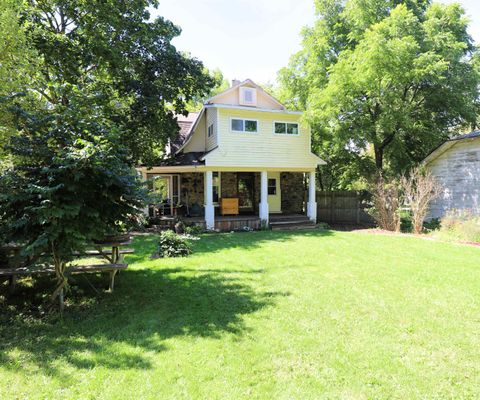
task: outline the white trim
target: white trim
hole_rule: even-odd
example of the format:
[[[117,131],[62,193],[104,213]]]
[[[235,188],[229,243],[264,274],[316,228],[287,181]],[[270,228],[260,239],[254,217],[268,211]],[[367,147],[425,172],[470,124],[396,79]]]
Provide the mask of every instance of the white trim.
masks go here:
[[[259,134],[259,120],[258,120],[251,118],[231,117],[230,118],[230,132],[236,134],[252,134],[256,135]],[[232,129],[232,121],[235,120],[241,120],[244,122],[243,125],[244,130],[240,131],[239,131]],[[257,126],[257,130],[255,131],[246,131],[245,128],[245,121],[249,121],[256,122]]]
[[[296,137],[300,136],[300,124],[299,122],[285,121],[284,121],[277,120],[273,121],[273,134],[277,136],[290,137]],[[298,133],[294,134],[290,134],[286,132],[284,133],[279,133],[275,132],[275,124],[278,123],[285,124],[285,128],[287,132],[287,124],[296,124],[297,126]]]
[[[213,201],[213,188],[212,184],[213,172],[211,171],[205,171],[204,176],[204,200],[205,216],[206,230],[213,230],[215,227],[215,211]]]
[[[261,173],[260,197],[259,211],[259,215],[260,219],[268,224],[269,220],[269,215],[268,192],[268,172],[264,170]]]
[[[177,191],[178,203],[176,204],[181,204],[181,195],[182,197],[181,188],[181,174],[177,173],[163,173],[147,172],[144,180],[148,183],[149,179],[155,179],[160,177],[168,179],[168,199],[170,202],[170,211],[173,216],[173,209],[174,205],[173,198],[173,178],[177,176]],[[153,177],[149,177],[148,175],[154,175]]]
[[[203,106],[205,107],[203,108],[210,108],[231,109],[246,110],[254,112],[264,112],[275,113],[286,114],[299,115],[303,115],[303,112],[301,111],[282,110],[272,109],[259,108],[246,106],[240,106],[224,104],[207,104]]]
[[[317,223],[317,214],[316,191],[316,180],[315,176],[316,174],[314,170],[309,173],[308,186],[308,192],[307,215],[312,222]]]
[[[253,107],[257,106],[257,88],[253,88],[248,86],[240,86],[239,89],[239,104],[243,106],[253,106]],[[248,93],[252,94],[251,95],[251,100],[250,102],[245,100],[246,94]]]
[[[211,124],[207,126],[207,137],[210,138],[214,136],[215,134],[215,127],[213,121]],[[210,132],[210,127],[211,129],[211,135]]]
[[[219,147],[220,143],[220,137],[219,120],[219,111],[220,110],[216,109],[216,123],[217,127],[216,132],[216,147]],[[211,149],[210,152],[214,150],[215,149]]]

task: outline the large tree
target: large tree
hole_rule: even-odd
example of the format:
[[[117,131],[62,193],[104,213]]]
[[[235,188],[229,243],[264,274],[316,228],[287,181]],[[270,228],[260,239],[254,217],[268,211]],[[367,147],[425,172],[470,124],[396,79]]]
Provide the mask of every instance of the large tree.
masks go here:
[[[28,44],[27,38],[24,30],[19,23],[19,15],[21,2],[18,0],[0,0],[0,109],[0,171],[6,164],[6,160],[9,160],[6,153],[2,151],[2,147],[14,131],[13,116],[8,111],[10,105],[13,97],[17,96],[16,101],[20,101],[19,95],[25,92],[28,85],[31,81],[31,77],[34,72],[37,59],[35,53]]]
[[[83,96],[91,104],[91,111],[109,119],[121,134],[121,142],[129,148],[132,162],[154,163],[161,154],[168,139],[176,135],[178,130],[175,120],[175,114],[186,112],[189,101],[208,92],[213,84],[213,79],[205,72],[201,62],[177,51],[170,41],[180,33],[180,29],[162,17],[153,18],[149,11],[150,7],[155,8],[159,3],[154,0],[91,0],[87,1],[69,0],[28,0],[23,4],[22,24],[42,60],[33,88],[45,103],[45,109],[52,113],[58,108],[68,107],[72,96]]]
[[[348,187],[350,182],[343,178],[366,177],[376,171],[400,172],[419,162],[431,148],[442,141],[451,131],[475,122],[475,103],[478,96],[479,75],[472,61],[476,50],[467,32],[467,20],[461,7],[456,4],[451,5],[431,4],[427,1],[319,0],[316,4],[319,17],[313,28],[305,29],[303,49],[293,57],[289,66],[280,72],[281,96],[293,99],[294,106],[307,109],[307,117],[313,126],[320,155],[332,162],[326,171],[335,181],[333,186]]]
[[[151,18],[148,8],[157,5],[157,1],[141,0],[90,0],[86,1],[54,0],[3,2],[10,7],[8,13],[0,11],[0,28],[8,32],[5,54],[0,54],[0,73],[6,59],[10,67],[21,64],[21,48],[32,49],[37,61],[26,82],[20,79],[8,81],[9,87],[4,89],[4,109],[11,117],[13,131],[8,139],[0,143],[0,149],[11,155],[12,163],[0,173],[0,240],[13,241],[23,244],[23,254],[34,258],[42,253],[50,255],[54,263],[58,281],[56,296],[67,285],[68,265],[73,253],[127,222],[131,216],[139,213],[143,203],[137,175],[132,166],[138,162],[153,163],[160,156],[168,139],[178,133],[174,114],[186,112],[189,101],[208,93],[214,81],[205,71],[201,62],[178,52],[170,42],[181,30],[161,17]],[[24,92],[23,98],[15,95],[20,91]]]

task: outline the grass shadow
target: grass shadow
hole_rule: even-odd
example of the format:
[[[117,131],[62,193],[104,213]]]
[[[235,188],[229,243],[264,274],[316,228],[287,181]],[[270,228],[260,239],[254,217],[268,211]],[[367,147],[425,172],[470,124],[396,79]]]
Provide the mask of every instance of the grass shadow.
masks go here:
[[[251,249],[256,249],[269,242],[287,242],[295,240],[302,237],[308,237],[315,238],[332,236],[336,235],[335,231],[329,230],[307,230],[305,231],[263,231],[241,232],[214,234],[206,234],[202,235],[202,240],[195,244],[194,249],[194,254],[208,253],[221,251],[228,248]]]
[[[151,368],[154,354],[166,350],[165,340],[177,336],[220,337],[225,334],[241,335],[245,330],[243,316],[257,311],[271,304],[277,294],[272,292],[258,293],[237,278],[213,271],[202,271],[194,275],[181,268],[155,269],[134,269],[123,271],[118,279],[115,294],[103,293],[95,295],[89,285],[100,287],[106,283],[105,277],[90,276],[90,284],[79,280],[68,297],[67,311],[64,320],[60,321],[57,316],[34,314],[31,309],[45,302],[45,298],[37,293],[51,293],[52,282],[44,278],[21,285],[17,294],[0,300],[0,362],[3,368],[26,372],[40,369],[67,382],[75,379],[72,371],[102,366],[111,369],[146,369]],[[137,243],[135,247],[145,247],[135,257],[148,261],[149,252],[145,252],[155,240],[148,240],[145,244]],[[25,364],[18,359],[28,360]]]

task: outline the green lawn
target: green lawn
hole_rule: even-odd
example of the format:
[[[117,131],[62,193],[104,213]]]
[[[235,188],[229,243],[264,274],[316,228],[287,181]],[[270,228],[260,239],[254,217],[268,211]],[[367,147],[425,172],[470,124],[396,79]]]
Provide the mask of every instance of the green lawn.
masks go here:
[[[333,232],[303,233],[262,232],[209,235],[194,243],[195,254],[186,259],[150,260],[155,244],[155,237],[137,237],[135,243],[137,253],[129,258],[130,269],[118,275],[115,294],[97,293],[81,278],[71,295],[75,301],[68,306],[63,324],[21,303],[24,296],[34,297],[32,286],[24,285],[13,299],[0,298],[0,399],[65,399],[339,399],[479,398],[480,394],[480,249],[407,237]],[[97,289],[105,285],[99,277],[89,281]],[[48,282],[36,282],[46,294],[51,288]]]

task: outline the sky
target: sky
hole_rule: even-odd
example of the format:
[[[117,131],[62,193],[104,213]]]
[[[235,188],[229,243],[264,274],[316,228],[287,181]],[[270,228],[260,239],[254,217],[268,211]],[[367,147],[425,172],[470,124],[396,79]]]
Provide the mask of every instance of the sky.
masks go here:
[[[236,79],[243,80],[249,78],[260,84],[274,83],[278,70],[287,65],[291,55],[298,51],[301,45],[301,30],[305,26],[314,24],[314,0],[160,0],[159,8],[155,13],[168,19],[181,28],[183,33],[172,42],[178,50],[187,52],[199,59],[210,69],[220,69],[228,80]],[[459,0],[470,19],[470,33],[475,40],[480,43],[480,0]],[[443,3],[451,3],[456,0],[442,0]]]

